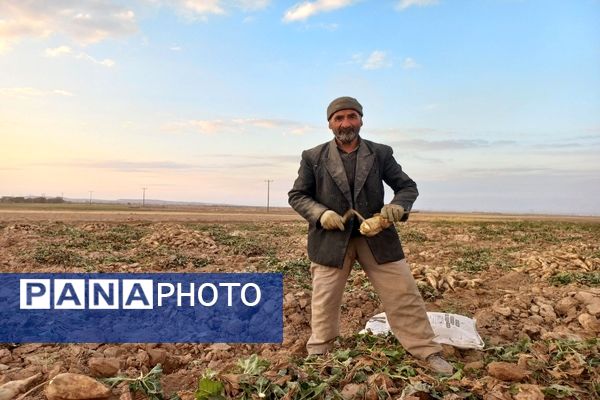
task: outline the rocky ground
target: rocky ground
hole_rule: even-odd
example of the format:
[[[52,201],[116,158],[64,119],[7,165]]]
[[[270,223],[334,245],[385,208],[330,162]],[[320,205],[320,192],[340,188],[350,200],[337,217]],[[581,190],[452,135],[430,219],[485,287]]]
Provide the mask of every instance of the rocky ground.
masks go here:
[[[431,375],[420,362],[406,354],[394,338],[356,334],[371,316],[382,311],[375,293],[358,266],[353,270],[346,289],[342,314],[342,335],[331,355],[305,358],[304,344],[309,335],[310,297],[309,263],[305,253],[307,226],[302,222],[276,220],[235,223],[70,221],[66,222],[0,222],[0,272],[257,272],[276,271],[284,273],[284,340],[282,344],[0,344],[0,399],[88,398],[96,390],[98,398],[180,399],[243,398],[487,399],[600,398],[600,224],[596,222],[535,221],[514,219],[503,221],[450,220],[442,218],[416,219],[398,226],[413,271],[430,311],[452,312],[475,318],[486,348],[482,351],[445,348],[446,355],[458,372],[448,379]],[[14,395],[3,397],[2,389],[30,377]],[[100,387],[78,375],[106,379]]]

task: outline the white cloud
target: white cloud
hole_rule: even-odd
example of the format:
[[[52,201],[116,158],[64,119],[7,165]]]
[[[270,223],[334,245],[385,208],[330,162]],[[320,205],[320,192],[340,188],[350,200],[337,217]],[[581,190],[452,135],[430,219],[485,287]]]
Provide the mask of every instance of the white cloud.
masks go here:
[[[22,40],[26,38],[45,38],[55,35],[63,35],[79,45],[86,45],[99,42],[110,38],[127,36],[138,32],[137,16],[131,4],[143,7],[150,5],[161,5],[175,9],[178,13],[192,20],[206,20],[207,15],[223,15],[231,8],[237,8],[247,12],[263,9],[270,4],[270,0],[144,0],[136,2],[128,2],[120,0],[12,0],[0,0],[0,54],[6,53]]]
[[[420,6],[418,7],[430,6],[438,4],[440,2],[437,0],[402,0],[397,4],[396,8],[401,11],[402,11],[412,6]]]
[[[43,38],[56,34],[62,34],[82,45],[98,42],[108,38],[129,35],[137,32],[137,25],[134,12],[110,0],[93,0],[85,1],[73,0],[47,1],[35,0],[31,1],[13,0],[2,0],[0,4],[0,53],[7,51],[21,40],[28,37]]]
[[[198,15],[215,14],[225,14],[225,10],[221,5],[221,0],[178,0],[174,2],[182,11],[190,16]]]
[[[37,89],[29,87],[18,87],[14,88],[0,88],[0,96],[15,97],[25,98],[28,97],[38,97],[42,96],[46,94],[44,91]]]
[[[222,0],[164,0],[157,3],[176,9],[175,10],[180,14],[189,19],[205,21],[208,15],[222,15],[227,14],[228,9],[237,7],[247,12],[263,9],[269,5],[270,0],[236,0],[227,2]]]
[[[296,135],[302,135],[314,129],[312,126],[292,121],[273,119],[239,118],[234,118],[225,120],[221,119],[205,120],[191,120],[168,123],[163,126],[164,131],[175,133],[186,132],[193,132],[207,135],[220,134],[241,134],[267,130],[285,134]]]
[[[313,131],[318,128],[308,125],[302,125],[297,127],[289,129],[288,131],[283,133],[284,136],[290,135],[295,136],[302,136],[310,132],[311,131]]]
[[[57,90],[50,90],[50,91],[38,89],[30,87],[15,87],[13,88],[0,88],[0,96],[3,96],[15,98],[28,98],[48,96],[54,95],[65,96],[70,97],[75,95],[68,91],[56,89]]]
[[[465,150],[472,149],[491,148],[495,149],[500,148],[509,148],[517,143],[513,141],[507,140],[502,140],[492,141],[480,139],[456,139],[430,140],[414,138],[407,138],[394,141],[388,144],[394,147],[400,148],[405,150],[434,151]]]
[[[412,69],[420,67],[420,65],[413,59],[409,57],[408,57],[404,59],[402,66],[403,69]]]
[[[63,90],[53,90],[52,93],[63,96],[71,97],[75,95],[71,92]]]
[[[121,160],[117,159],[107,160],[82,161],[78,160],[37,163],[32,165],[40,165],[46,167],[78,167],[98,169],[105,169],[116,170],[124,172],[136,172],[152,170],[218,170],[234,168],[272,167],[279,168],[288,164],[298,165],[299,159],[299,155],[278,155],[256,154],[211,154],[202,154],[198,163],[186,163],[178,161],[162,160],[133,161],[129,160]]]
[[[374,50],[369,56],[363,65],[363,69],[372,70],[379,69],[392,66],[392,64],[388,57],[386,52],[378,50]]]
[[[63,46],[65,45],[54,48],[47,48],[45,51],[45,55],[48,57],[57,57],[62,55],[69,54],[72,52],[71,48],[68,46]]]
[[[82,52],[74,56],[74,58],[86,60],[98,65],[101,65],[110,68],[116,65],[115,61],[111,59],[98,60],[88,54]],[[47,48],[44,53],[48,57],[58,57],[64,55],[69,55],[73,53],[71,48],[65,45],[54,48]]]
[[[238,0],[239,6],[240,7],[245,10],[249,11],[258,10],[266,8],[269,4],[271,0]]]
[[[197,165],[171,161],[134,161],[112,160],[104,160],[106,161],[78,162],[64,162],[52,163],[49,165],[60,166],[78,166],[90,168],[107,169],[113,169],[123,171],[128,171],[132,172],[157,169],[162,170],[171,170],[192,169],[197,167]]]
[[[284,22],[288,22],[303,21],[318,13],[328,12],[349,6],[356,2],[356,0],[318,0],[314,1],[305,1],[301,3],[298,3],[286,11],[283,18]]]
[[[203,134],[214,134],[231,130],[227,123],[221,120],[187,120],[189,121],[171,123],[164,127],[166,130],[174,132],[181,131],[186,131],[191,130]]]
[[[98,65],[101,65],[108,68],[111,68],[116,65],[115,61],[111,59],[98,60],[95,58],[85,53],[81,53],[75,58],[86,60]]]
[[[314,24],[306,23],[301,28],[307,31],[310,30],[324,30],[332,32],[337,30],[339,28],[339,24],[335,23],[318,23]]]
[[[173,51],[181,51],[182,49],[182,47],[178,46],[171,46],[169,49]]]

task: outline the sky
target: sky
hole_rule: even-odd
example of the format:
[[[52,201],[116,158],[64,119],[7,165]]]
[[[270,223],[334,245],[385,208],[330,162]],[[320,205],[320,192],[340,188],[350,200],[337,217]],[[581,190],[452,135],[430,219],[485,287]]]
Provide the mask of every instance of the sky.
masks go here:
[[[1,0],[0,5],[0,196],[44,195],[101,199],[141,199],[143,187],[149,199],[265,206],[269,179],[270,206],[287,206],[287,195],[297,175],[301,151],[331,140],[325,110],[329,102],[339,96],[355,96],[365,108],[361,137],[391,146],[404,171],[417,182],[420,194],[413,208],[418,210],[541,213],[600,215],[600,0],[317,0],[305,1],[241,0]]]

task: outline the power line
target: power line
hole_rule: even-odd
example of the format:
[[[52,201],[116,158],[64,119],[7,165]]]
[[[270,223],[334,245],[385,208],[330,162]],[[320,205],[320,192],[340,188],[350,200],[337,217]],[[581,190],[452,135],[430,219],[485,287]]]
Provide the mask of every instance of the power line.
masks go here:
[[[269,213],[270,203],[270,183],[274,181],[272,180],[268,180],[268,179],[264,181],[267,183],[267,213]]]

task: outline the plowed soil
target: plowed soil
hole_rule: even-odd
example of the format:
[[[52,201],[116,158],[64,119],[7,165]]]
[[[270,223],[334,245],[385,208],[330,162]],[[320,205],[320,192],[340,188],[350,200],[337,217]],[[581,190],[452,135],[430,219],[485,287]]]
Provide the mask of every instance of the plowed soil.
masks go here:
[[[161,396],[148,397],[140,392],[130,394],[135,398],[172,398],[193,399],[200,377],[222,384],[221,395],[227,398],[370,398],[521,399],[564,398],[594,399],[600,397],[600,220],[596,218],[561,218],[525,216],[433,214],[415,213],[407,223],[397,225],[411,267],[430,311],[452,312],[476,318],[479,333],[487,344],[484,350],[460,350],[445,346],[445,354],[459,372],[449,379],[432,376],[421,362],[404,353],[393,337],[373,338],[357,335],[371,316],[382,311],[376,295],[359,266],[355,266],[345,291],[342,313],[342,335],[334,351],[328,356],[306,358],[304,345],[310,334],[310,264],[306,257],[306,223],[288,209],[277,209],[267,214],[258,209],[215,208],[200,210],[122,210],[118,209],[5,209],[0,212],[0,272],[257,272],[276,271],[284,273],[284,340],[282,344],[0,344],[0,384],[42,373],[40,383],[61,372],[74,372],[94,377],[119,376],[139,377],[161,363]],[[516,378],[503,374],[500,362],[509,363],[507,369],[521,368],[523,375]],[[113,387],[114,398],[129,396],[125,383]],[[43,385],[26,396],[31,399],[45,399]],[[254,362],[254,370],[243,368],[244,360]]]

